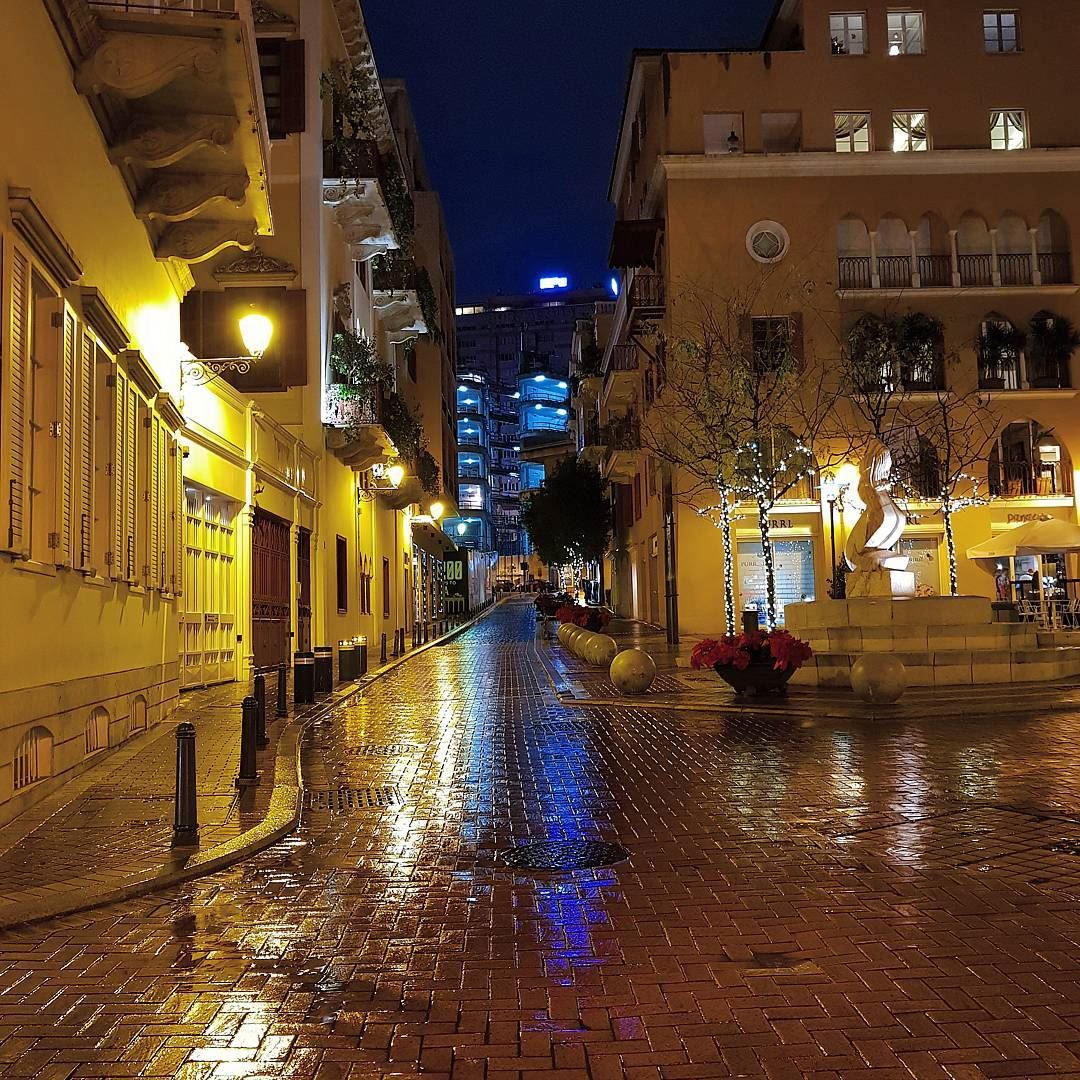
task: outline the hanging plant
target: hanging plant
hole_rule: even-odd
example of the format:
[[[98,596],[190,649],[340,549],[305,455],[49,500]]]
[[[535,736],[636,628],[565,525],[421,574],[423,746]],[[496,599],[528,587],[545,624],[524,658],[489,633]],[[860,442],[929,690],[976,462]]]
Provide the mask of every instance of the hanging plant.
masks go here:
[[[443,337],[438,318],[438,305],[436,295],[428,271],[423,267],[416,269],[415,280],[417,296],[429,337],[436,342],[441,342]]]
[[[415,469],[424,448],[424,434],[421,422],[405,400],[400,394],[393,392],[388,397],[384,405],[382,421],[384,427],[401,456]]]
[[[331,344],[330,365],[332,370],[342,383],[359,392],[370,392],[379,387],[392,386],[394,378],[394,372],[390,365],[380,358],[373,343],[366,337],[349,330],[335,333]]]
[[[1069,368],[1072,357],[1080,346],[1080,334],[1072,322],[1066,317],[1042,311],[1031,320],[1029,337],[1030,347],[1030,382],[1033,387],[1062,387],[1070,385]]]
[[[413,252],[413,242],[415,223],[415,214],[413,201],[410,192],[396,160],[388,159],[383,162],[382,174],[380,180],[394,232],[400,249],[404,256],[411,257]]]
[[[429,451],[425,449],[420,452],[419,457],[415,463],[416,474],[425,492],[435,498],[441,494],[440,474],[439,465]]]
[[[335,64],[331,72],[323,74],[320,79],[321,98],[332,101],[332,136],[328,141],[333,151],[333,172],[344,178],[369,176],[377,162],[377,156],[373,146],[378,134],[379,118],[384,109],[382,94],[366,71],[343,64]]]

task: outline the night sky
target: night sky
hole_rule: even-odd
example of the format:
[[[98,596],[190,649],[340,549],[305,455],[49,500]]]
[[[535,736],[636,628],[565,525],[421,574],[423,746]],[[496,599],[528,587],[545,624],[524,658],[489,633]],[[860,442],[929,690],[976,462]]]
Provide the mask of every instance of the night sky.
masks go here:
[[[711,48],[755,44],[773,0],[473,0],[365,0],[365,11],[381,76],[407,79],[430,174],[443,199],[457,265],[459,303],[495,292],[530,291],[540,273],[565,272],[578,287],[605,281],[611,210],[605,198],[632,48],[668,47]]]

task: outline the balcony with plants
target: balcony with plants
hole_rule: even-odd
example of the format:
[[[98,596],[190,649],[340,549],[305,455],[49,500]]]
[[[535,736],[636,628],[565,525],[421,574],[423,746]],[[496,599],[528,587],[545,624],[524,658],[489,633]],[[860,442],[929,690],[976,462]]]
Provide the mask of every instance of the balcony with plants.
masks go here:
[[[344,462],[358,471],[364,471],[377,464],[388,462],[397,456],[397,449],[384,423],[386,400],[394,385],[394,372],[390,365],[380,358],[373,343],[366,336],[350,331],[342,331],[334,335],[330,356],[330,380],[324,385],[323,422],[327,430],[327,446]]]
[[[992,391],[1040,391],[1067,390],[1073,388],[1072,359],[1080,345],[1080,334],[1068,318],[1049,311],[1040,311],[1030,321],[1026,328],[1019,328],[1001,314],[991,312],[982,323],[976,345],[979,368],[979,388]]]
[[[435,299],[429,276],[426,271],[417,268],[412,256],[403,250],[396,250],[376,256],[372,262],[372,295],[375,312],[389,341],[399,344],[412,340],[423,334],[441,335],[436,320]]]
[[[900,317],[865,314],[851,327],[846,340],[846,363],[851,395],[872,396],[902,394],[935,393],[946,388],[944,328],[939,320],[920,312],[910,312]]]

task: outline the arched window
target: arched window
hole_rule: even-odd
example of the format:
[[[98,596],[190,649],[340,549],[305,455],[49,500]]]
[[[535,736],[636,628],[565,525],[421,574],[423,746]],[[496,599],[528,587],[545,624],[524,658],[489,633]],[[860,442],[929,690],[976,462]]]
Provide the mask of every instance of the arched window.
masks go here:
[[[880,220],[877,231],[878,272],[882,288],[910,288],[912,283],[911,239],[907,225],[900,217],[890,214]]]
[[[129,715],[128,730],[128,735],[147,730],[147,700],[143,695],[138,695],[133,699]]]
[[[36,726],[24,735],[16,746],[13,761],[13,787],[16,791],[29,786],[52,774],[53,736],[50,730],[42,726]]]
[[[969,211],[961,218],[957,232],[957,246],[961,284],[965,287],[992,287],[994,282],[992,249],[989,228],[986,221],[981,215]]]
[[[1002,285],[1007,286],[1029,286],[1033,284],[1033,270],[1031,254],[1031,237],[1027,223],[1019,214],[1010,211],[1003,214],[997,225],[998,262]]]
[[[1024,342],[1024,334],[1002,315],[993,311],[982,321],[977,346],[979,365],[979,389],[998,390],[1014,390],[1019,388]]]
[[[1072,494],[1072,468],[1068,453],[1053,431],[1034,420],[1024,420],[1007,425],[991,451],[988,472],[990,495],[1000,497],[1067,496]]]
[[[932,213],[925,213],[920,220],[916,236],[917,268],[922,288],[940,288],[953,286],[951,244],[948,225],[939,215]]]
[[[90,755],[108,747],[109,727],[109,713],[104,707],[97,707],[90,713],[85,726],[85,754]]]
[[[1039,221],[1037,242],[1038,254],[1038,267],[1043,284],[1066,284],[1072,282],[1071,250],[1070,236],[1066,220],[1056,211],[1051,209],[1043,212]]]
[[[1033,316],[1029,325],[1027,359],[1027,375],[1029,387],[1043,389],[1062,389],[1071,387],[1071,369],[1073,357],[1080,345],[1080,335],[1069,318],[1044,310]]]

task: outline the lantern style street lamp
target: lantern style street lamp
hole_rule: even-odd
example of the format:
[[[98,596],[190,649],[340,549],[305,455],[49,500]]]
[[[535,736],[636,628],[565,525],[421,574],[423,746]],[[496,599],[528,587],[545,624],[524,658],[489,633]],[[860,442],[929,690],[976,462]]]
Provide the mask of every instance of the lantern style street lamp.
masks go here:
[[[252,311],[239,319],[238,326],[247,354],[239,357],[209,358],[196,358],[184,344],[183,349],[186,354],[181,356],[181,384],[204,385],[216,377],[227,372],[246,374],[251,370],[251,366],[265,354],[273,337],[273,323],[267,316]]]

